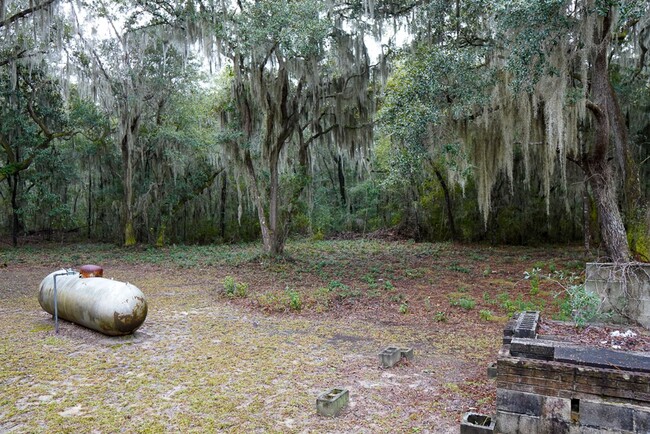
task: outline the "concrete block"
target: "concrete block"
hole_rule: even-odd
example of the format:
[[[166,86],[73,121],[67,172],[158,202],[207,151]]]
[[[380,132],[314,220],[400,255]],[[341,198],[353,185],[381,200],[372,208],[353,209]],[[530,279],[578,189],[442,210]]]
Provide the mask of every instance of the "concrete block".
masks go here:
[[[519,421],[520,415],[501,411],[497,409],[497,414],[495,418],[495,432],[502,434],[519,434]]]
[[[650,433],[650,408],[646,410],[644,409],[636,408],[634,411],[634,431],[640,433]]]
[[[390,368],[392,367],[401,360],[401,353],[400,348],[391,346],[389,346],[382,351],[379,355],[380,364],[382,368]]]
[[[515,326],[513,337],[522,338],[527,338],[532,339],[536,338],[540,314],[540,311],[527,311],[520,313]]]
[[[541,417],[545,418],[569,422],[571,421],[571,400],[562,398],[550,397],[546,396],[543,400]]]
[[[542,422],[541,418],[532,416],[521,415],[519,419],[519,429],[518,433],[523,434],[523,433],[530,434],[547,434],[542,428],[541,422]]]
[[[634,428],[634,409],[624,405],[608,404],[599,402],[580,400],[580,411],[579,422],[581,426],[585,426],[618,431],[632,431]]]
[[[512,356],[546,360],[554,360],[556,342],[551,341],[541,340],[536,339],[520,338],[513,337],[510,346],[510,352]]]
[[[515,331],[516,325],[520,314],[519,313],[515,313],[510,320],[509,320],[504,328],[503,335],[503,344],[508,344],[510,343]]]
[[[529,416],[500,411],[497,411],[495,427],[494,432],[502,434],[546,434],[547,432],[543,430],[542,421],[539,417]]]
[[[643,355],[635,354],[607,349],[583,347],[574,348],[570,347],[558,347],[555,349],[554,360],[559,362],[610,369],[638,372],[650,373],[650,357]]]
[[[497,362],[494,362],[487,366],[487,375],[488,379],[493,379],[497,377],[497,372],[498,374],[497,367]]]
[[[349,401],[349,390],[342,388],[334,388],[320,394],[317,399],[317,413],[322,416],[331,417],[337,416],[347,405]]]
[[[494,432],[495,425],[495,421],[492,417],[485,415],[470,412],[464,414],[461,422],[460,433],[463,434],[486,434]]]
[[[542,409],[543,397],[540,395],[503,389],[497,389],[497,410],[501,411],[532,416],[540,416],[542,413]]]
[[[650,264],[642,264],[586,263],[586,271],[585,290],[598,293],[602,301],[602,310],[615,313],[624,312],[623,318],[615,314],[616,319],[628,319],[639,323],[645,327],[650,329],[650,304],[648,300],[650,296]]]
[[[406,360],[411,361],[413,360],[414,356],[413,348],[409,348],[404,348],[400,349],[401,358],[402,357],[406,359]]]

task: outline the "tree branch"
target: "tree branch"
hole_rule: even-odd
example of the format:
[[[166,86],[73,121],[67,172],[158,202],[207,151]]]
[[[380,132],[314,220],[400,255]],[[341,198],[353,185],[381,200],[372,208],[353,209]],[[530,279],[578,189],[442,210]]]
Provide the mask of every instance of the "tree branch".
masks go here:
[[[46,0],[41,3],[28,8],[21,11],[0,22],[0,28],[10,25],[14,22],[26,17],[34,13],[47,7],[52,4],[58,0]]]

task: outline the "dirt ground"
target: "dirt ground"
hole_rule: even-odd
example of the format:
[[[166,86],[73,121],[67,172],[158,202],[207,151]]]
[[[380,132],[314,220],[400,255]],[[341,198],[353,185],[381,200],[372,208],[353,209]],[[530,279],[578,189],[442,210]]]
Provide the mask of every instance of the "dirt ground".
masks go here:
[[[286,260],[270,261],[259,255],[259,246],[170,247],[163,249],[120,249],[106,245],[67,245],[43,244],[0,250],[0,317],[3,323],[0,338],[0,432],[167,432],[300,433],[457,432],[463,412],[494,413],[496,386],[486,375],[486,366],[497,358],[504,323],[514,309],[542,308],[548,318],[557,314],[563,286],[572,274],[578,280],[585,264],[579,247],[524,248],[415,243],[406,241],[352,240],[289,243]],[[133,335],[111,338],[62,320],[59,335],[54,335],[52,316],[43,311],[37,301],[39,283],[47,274],[61,267],[78,267],[86,263],[101,263],[108,277],[133,283],[145,293],[150,311],[145,322]],[[316,396],[333,387],[349,388],[350,404],[336,419],[316,415]],[[379,367],[378,352],[390,345],[414,348],[414,360],[386,370]],[[243,285],[241,291],[228,295],[223,283],[226,276]]]

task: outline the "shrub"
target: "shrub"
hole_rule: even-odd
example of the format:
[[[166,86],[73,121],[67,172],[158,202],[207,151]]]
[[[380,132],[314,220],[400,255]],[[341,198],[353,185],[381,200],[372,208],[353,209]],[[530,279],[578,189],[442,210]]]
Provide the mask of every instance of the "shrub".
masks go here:
[[[583,283],[579,285],[571,285],[566,290],[566,299],[560,306],[562,316],[571,317],[576,327],[584,328],[588,322],[606,319],[611,315],[601,312],[602,302],[598,294],[586,290]]]
[[[226,276],[222,282],[223,286],[223,291],[225,295],[232,298],[235,297],[243,298],[247,297],[248,293],[248,283],[238,282],[231,276]]]

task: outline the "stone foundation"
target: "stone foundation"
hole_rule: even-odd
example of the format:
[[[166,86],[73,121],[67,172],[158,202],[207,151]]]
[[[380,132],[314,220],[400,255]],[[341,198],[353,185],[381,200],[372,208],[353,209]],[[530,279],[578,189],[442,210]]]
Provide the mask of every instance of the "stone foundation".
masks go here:
[[[650,357],[646,355],[575,346],[562,342],[542,340],[538,338],[517,338],[516,321],[511,321],[504,332],[504,338],[511,341],[502,345],[497,362],[497,408],[495,432],[508,434],[523,433],[531,434],[556,433],[650,433]]]

